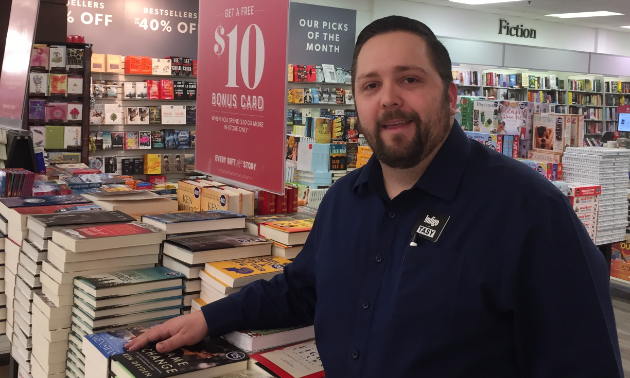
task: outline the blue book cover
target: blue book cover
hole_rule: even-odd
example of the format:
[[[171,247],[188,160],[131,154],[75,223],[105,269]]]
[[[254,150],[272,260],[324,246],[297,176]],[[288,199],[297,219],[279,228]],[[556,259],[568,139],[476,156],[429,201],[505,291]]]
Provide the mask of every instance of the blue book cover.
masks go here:
[[[112,355],[124,353],[124,345],[146,332],[148,330],[160,324],[161,323],[150,323],[152,324],[141,325],[133,327],[120,329],[107,332],[99,333],[85,336],[85,339],[89,341],[106,359],[112,356]]]
[[[317,88],[313,88],[311,89],[312,97],[312,103],[319,103],[319,90]]]
[[[127,326],[124,324],[118,324],[109,326],[97,327],[92,327],[83,320],[78,316],[72,312],[71,318],[72,326],[74,332],[75,328],[81,332],[80,336],[84,336],[87,335],[86,330],[90,331],[89,334],[95,334],[101,332],[105,332],[108,330],[118,329]],[[149,319],[141,323],[162,323],[180,315],[170,316],[166,316]]]
[[[8,208],[32,207],[74,204],[87,204],[92,202],[80,195],[74,194],[69,195],[45,196],[23,197],[9,197],[0,199],[1,204]]]
[[[177,148],[180,149],[186,149],[191,147],[190,138],[190,131],[188,130],[176,130],[177,140]]]
[[[191,222],[213,220],[237,218],[245,218],[245,215],[227,211],[217,210],[211,210],[209,211],[188,212],[178,213],[157,214],[149,215],[144,215],[143,218],[151,219],[166,224],[174,223]]]
[[[512,135],[504,135],[503,140],[503,149],[502,153],[507,156],[509,157],[513,157],[513,152],[514,136]]]
[[[178,144],[176,130],[172,129],[164,129],[163,132],[164,132],[165,146],[166,149],[176,149],[178,148]]]
[[[516,74],[510,74],[510,87],[516,87]]]
[[[185,277],[183,274],[164,267],[152,267],[154,268],[137,269],[99,274],[75,278],[74,285],[81,283],[91,288],[96,290],[104,288],[118,287],[144,283],[168,280],[180,280]],[[174,286],[182,285],[180,282],[173,285]]]

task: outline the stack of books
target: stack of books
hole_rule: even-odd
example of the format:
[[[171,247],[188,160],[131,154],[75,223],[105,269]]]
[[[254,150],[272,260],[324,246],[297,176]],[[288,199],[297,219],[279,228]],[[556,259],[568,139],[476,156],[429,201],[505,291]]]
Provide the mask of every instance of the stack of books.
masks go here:
[[[297,213],[290,213],[288,214],[266,215],[260,215],[247,218],[246,222],[247,228],[250,233],[262,236],[273,240],[272,255],[282,257],[288,259],[294,259],[301,251],[311,230],[315,217],[309,214]]]
[[[83,336],[149,323],[158,323],[180,315],[183,296],[181,295],[183,274],[164,267],[154,267],[152,268],[128,270],[74,278],[74,304],[72,310],[72,331],[70,342],[72,348],[68,351],[67,370],[78,377],[92,377],[93,363],[85,359]],[[78,339],[76,344],[74,339],[75,335]]]
[[[5,293],[5,253],[4,249],[6,237],[2,230],[6,231],[7,221],[0,216],[0,355],[10,352],[10,339],[7,333],[7,297]]]
[[[73,281],[75,277],[92,275],[127,269],[140,269],[154,267],[157,262],[161,243],[165,236],[161,230],[140,222],[130,222],[52,230],[52,238],[48,243],[48,253],[47,260],[43,262],[40,276],[42,285],[40,298],[34,297],[35,306],[40,311],[34,319],[33,324],[47,330],[51,338],[41,337],[39,342],[34,342],[33,355],[39,369],[47,374],[63,373],[66,369],[67,345],[73,346],[80,353],[81,338],[71,326],[72,307],[74,303],[74,293]],[[125,222],[133,219],[119,212],[107,212],[105,218],[112,219],[116,222]],[[59,343],[67,343],[65,348],[48,347],[54,343],[54,336]]]
[[[248,368],[253,372],[261,374],[272,374],[276,377],[298,377],[321,378],[326,377],[316,345],[315,340],[311,340],[304,342],[282,347],[250,355],[250,359],[248,362]]]
[[[159,213],[174,212],[178,210],[178,206],[177,202],[166,197],[146,190],[136,190],[132,191],[101,191],[82,195],[100,206],[105,210],[112,211],[116,210],[121,211],[127,214],[146,214],[148,210],[152,213]]]
[[[269,256],[271,252],[271,242],[263,238],[253,235],[249,235],[239,228],[230,232],[210,233],[175,237],[164,242],[163,253],[163,265],[172,269],[183,273],[186,277],[185,283],[184,300],[185,309],[189,312],[193,300],[200,297],[202,282],[200,278],[200,272],[204,267],[206,262],[222,261],[237,258],[260,256]],[[244,226],[244,218],[238,218],[243,222],[239,225]]]
[[[279,273],[283,272],[284,266],[291,262],[284,258],[276,256],[263,256],[257,257],[205,263],[205,268],[200,274],[201,282],[201,294],[200,298],[206,303],[211,303],[226,297],[229,295],[239,291],[246,285],[252,282],[262,279],[269,280]]]

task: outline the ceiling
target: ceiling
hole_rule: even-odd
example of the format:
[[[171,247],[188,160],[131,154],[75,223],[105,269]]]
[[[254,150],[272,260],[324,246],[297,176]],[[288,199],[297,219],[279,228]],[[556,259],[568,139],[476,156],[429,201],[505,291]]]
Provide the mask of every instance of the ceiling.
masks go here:
[[[630,29],[624,29],[619,26],[630,25],[630,0],[533,0],[529,1],[525,0],[513,2],[482,5],[469,5],[451,2],[447,0],[407,0],[411,1],[486,12],[531,18],[547,21],[611,30],[630,33]],[[587,11],[610,11],[624,14],[624,16],[615,16],[569,19],[562,19],[551,17],[546,17],[547,14],[566,13],[585,12]]]

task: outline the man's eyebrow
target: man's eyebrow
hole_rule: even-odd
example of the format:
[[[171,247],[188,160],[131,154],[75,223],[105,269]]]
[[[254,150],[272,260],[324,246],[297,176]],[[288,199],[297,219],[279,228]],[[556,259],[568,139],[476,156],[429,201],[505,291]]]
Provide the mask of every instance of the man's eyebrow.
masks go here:
[[[426,75],[427,71],[423,68],[419,66],[413,65],[399,65],[394,67],[394,71],[397,72],[415,71],[419,71]],[[374,71],[364,74],[363,74],[357,77],[356,81],[366,78],[372,78],[377,77],[380,75],[375,71]]]

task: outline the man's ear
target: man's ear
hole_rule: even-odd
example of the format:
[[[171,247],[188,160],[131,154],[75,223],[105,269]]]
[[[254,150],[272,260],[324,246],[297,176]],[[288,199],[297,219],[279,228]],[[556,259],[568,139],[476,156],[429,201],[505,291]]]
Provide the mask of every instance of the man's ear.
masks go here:
[[[450,106],[450,115],[453,116],[456,114],[457,106],[457,102],[458,92],[457,87],[452,81],[449,85],[448,90],[448,94]]]

